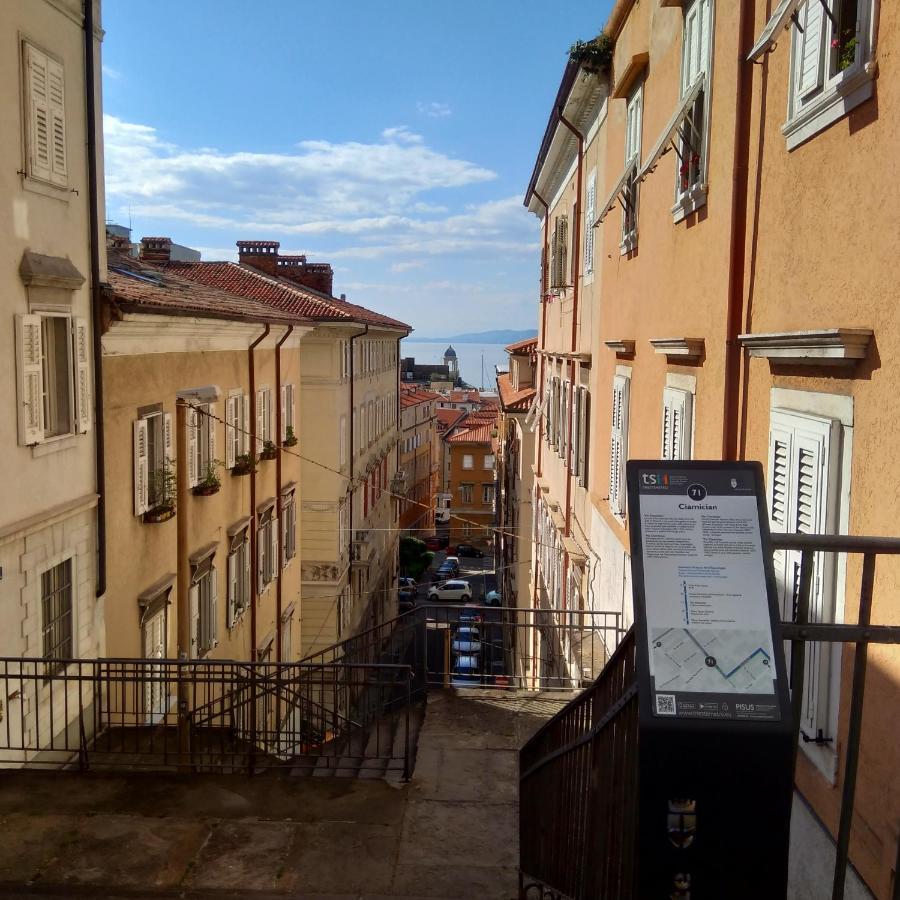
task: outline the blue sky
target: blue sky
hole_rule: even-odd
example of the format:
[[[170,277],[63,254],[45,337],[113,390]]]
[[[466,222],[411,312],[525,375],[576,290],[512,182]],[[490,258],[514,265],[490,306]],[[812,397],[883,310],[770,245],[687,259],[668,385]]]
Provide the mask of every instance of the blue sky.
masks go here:
[[[109,0],[104,3],[104,111],[108,220],[134,225],[134,237],[163,234],[202,251],[204,259],[234,259],[237,239],[276,239],[282,250],[335,266],[335,292],[411,323],[420,337],[491,328],[536,328],[539,233],[537,223],[521,202],[572,41],[596,35],[608,16],[610,0],[592,4],[570,0],[451,0],[346,0],[340,3],[275,0],[155,0],[151,3]]]

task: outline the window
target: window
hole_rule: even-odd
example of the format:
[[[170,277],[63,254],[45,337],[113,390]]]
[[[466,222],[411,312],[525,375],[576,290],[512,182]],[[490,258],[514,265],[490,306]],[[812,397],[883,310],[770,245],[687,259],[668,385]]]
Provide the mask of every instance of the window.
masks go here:
[[[292,637],[294,613],[294,606],[293,604],[282,614],[281,627],[281,634],[280,657],[281,661],[286,662],[292,661]]]
[[[338,534],[339,540],[339,553],[342,559],[346,551],[347,545],[348,515],[348,507],[346,502],[341,502],[339,506],[339,530]]]
[[[556,217],[554,228],[551,240],[551,275],[550,288],[561,288],[567,286],[568,269],[567,265],[568,245],[568,217],[564,214]]]
[[[74,657],[73,633],[74,561],[70,558],[42,573],[41,578],[42,649],[44,659],[56,661],[47,667],[50,673],[58,671],[64,667],[58,661],[70,659]]]
[[[239,456],[249,455],[249,411],[250,405],[247,398],[239,388],[229,392],[226,404],[226,467],[230,469],[235,466]]]
[[[464,504],[471,504],[473,501],[473,484],[468,483],[460,484],[460,501]]]
[[[282,524],[283,566],[287,566],[290,560],[296,556],[296,515],[295,492],[292,487],[282,493]]]
[[[191,658],[197,658],[209,652],[217,646],[217,569],[212,563],[214,553],[209,553],[204,559],[192,561],[190,594],[191,636]]]
[[[587,184],[584,226],[584,274],[587,275],[593,272],[594,228],[596,196],[596,170],[590,173]]]
[[[272,416],[272,393],[270,388],[264,387],[257,390],[256,403],[256,419],[257,453],[262,452],[264,444],[273,440]]]
[[[710,0],[693,0],[684,13],[684,23],[682,51],[681,99],[685,99],[696,94],[688,107],[677,131],[678,171],[676,181],[676,198],[679,203],[692,200],[692,192],[704,185],[706,178],[706,113],[709,78],[705,78],[703,87],[697,92],[692,90],[699,80],[708,76],[711,26]]]
[[[284,384],[281,388],[281,431],[280,440],[283,442],[291,438],[296,438],[296,434],[297,430],[295,420],[295,393],[293,384]]]
[[[577,477],[579,485],[583,487],[587,486],[587,474],[589,456],[590,398],[587,388],[579,386],[575,391],[574,396],[572,450],[570,457],[570,472]]]
[[[486,454],[483,459],[483,470],[493,470],[495,465],[495,456],[492,454]]]
[[[474,468],[474,456],[471,454],[464,454],[463,459],[462,468],[468,470]]]
[[[60,63],[25,41],[24,48],[27,173],[31,177],[63,187],[67,185],[67,164],[64,69]]]
[[[348,463],[347,454],[347,419],[346,415],[342,414],[339,421],[339,427],[340,431],[339,440],[340,466],[343,468]]]
[[[615,515],[625,516],[625,465],[627,457],[629,397],[630,378],[622,374],[617,374],[614,378],[612,401],[609,490],[609,505]]]
[[[258,594],[262,594],[277,576],[278,568],[278,547],[279,535],[277,518],[274,514],[274,500],[272,500],[259,516],[259,525],[257,533],[257,560]]]
[[[494,485],[485,483],[486,484],[482,484],[482,503],[486,505],[489,504],[493,504],[495,487]]]
[[[840,474],[841,426],[839,421],[775,409],[771,413],[769,448],[769,475],[767,488],[772,531],[812,534],[836,533]],[[811,740],[836,738],[837,696],[832,704],[829,694],[832,659],[828,644],[809,642],[806,649],[803,699],[800,728],[803,736]],[[836,617],[836,583],[834,554],[816,553],[814,561],[809,616],[811,622],[834,622]],[[776,584],[784,620],[796,620],[801,556],[797,551],[779,551],[774,552]],[[789,660],[790,647],[785,645]]]
[[[638,172],[640,161],[642,118],[642,84],[639,83],[627,101],[626,112],[625,155],[626,177],[621,196],[621,201],[623,206],[621,251],[626,254],[637,246],[637,222],[639,189]]]
[[[668,387],[664,389],[663,400],[661,446],[661,460],[690,460],[692,455],[692,409],[693,395],[687,391]]]
[[[249,521],[245,521],[237,528],[229,531],[229,554],[227,559],[228,595],[227,625],[230,630],[240,619],[245,610],[249,608],[251,601],[251,559]]]
[[[198,404],[187,409],[187,446],[189,470],[189,483],[192,488],[209,478],[215,476],[216,442],[216,404]]]
[[[87,320],[66,315],[46,313],[16,316],[16,335],[18,404],[18,429],[20,445],[29,446],[75,432],[88,432],[91,427],[90,352]]]
[[[564,381],[560,383],[559,402],[559,435],[558,444],[560,457],[565,461],[568,459],[568,406],[570,401],[571,387],[570,383]]]
[[[169,588],[156,598],[156,602],[147,610],[146,617],[142,614],[142,649],[143,657],[148,660],[164,660],[167,654],[167,628],[168,622],[167,611],[168,595],[171,588],[171,582]],[[146,678],[144,690],[144,705],[145,721],[149,724],[161,722],[168,709],[168,696],[165,667],[160,664],[150,664],[143,667]]]
[[[134,515],[139,515],[170,505],[174,508],[175,476],[172,443],[172,417],[159,407],[135,420],[133,431],[134,491]]]

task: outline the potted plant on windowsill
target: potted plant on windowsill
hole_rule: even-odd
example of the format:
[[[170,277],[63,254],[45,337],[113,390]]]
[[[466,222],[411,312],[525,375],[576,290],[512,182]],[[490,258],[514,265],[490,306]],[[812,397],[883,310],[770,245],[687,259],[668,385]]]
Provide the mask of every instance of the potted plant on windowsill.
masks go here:
[[[571,45],[569,52],[569,60],[580,65],[583,70],[590,74],[605,73],[609,71],[612,62],[614,47],[614,40],[605,33],[601,32],[598,36],[588,41],[577,41]]]
[[[166,458],[158,469],[149,475],[149,494],[155,501],[154,507],[144,513],[142,518],[143,522],[152,524],[165,522],[174,517],[176,512],[176,478],[174,460]]]
[[[217,493],[221,487],[221,481],[217,473],[217,469],[223,465],[221,460],[211,459],[208,463],[204,477],[192,490],[193,494],[199,496],[208,496]]]
[[[282,445],[288,447],[292,447],[297,445],[298,441],[292,426],[288,425],[286,428],[286,435]]]
[[[260,459],[265,460],[274,460],[277,455],[277,449],[273,441],[268,440],[263,443],[263,447],[260,455]]]
[[[256,458],[251,454],[240,454],[236,456],[234,467],[232,469],[233,476],[244,476],[256,471]]]

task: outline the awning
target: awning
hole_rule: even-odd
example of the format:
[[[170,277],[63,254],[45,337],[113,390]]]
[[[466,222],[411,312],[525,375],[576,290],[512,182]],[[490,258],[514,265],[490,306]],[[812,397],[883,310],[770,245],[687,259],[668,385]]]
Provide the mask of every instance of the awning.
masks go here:
[[[638,179],[643,180],[655,167],[660,157],[670,150],[669,144],[674,138],[676,133],[688,115],[697,97],[705,85],[705,76],[701,73],[682,100],[679,107],[669,121],[638,173]]]
[[[636,170],[637,166],[637,160],[632,160],[626,167],[620,178],[617,182],[614,188],[608,196],[606,201],[600,208],[600,212],[594,225],[601,223],[610,211],[615,207],[617,199]]]
[[[776,42],[776,35],[781,28],[785,27],[803,0],[780,0],[754,46],[748,55],[748,61],[754,62],[771,49]]]

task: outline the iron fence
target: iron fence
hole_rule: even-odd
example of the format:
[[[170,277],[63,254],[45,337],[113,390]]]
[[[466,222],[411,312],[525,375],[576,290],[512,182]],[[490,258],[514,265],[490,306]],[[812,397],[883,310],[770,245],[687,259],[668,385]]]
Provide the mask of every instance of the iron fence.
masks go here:
[[[0,697],[5,698],[0,721],[0,766],[71,769],[145,768],[233,773],[282,768],[312,768],[325,756],[327,768],[337,768],[340,760],[357,767],[364,761],[381,764],[383,770],[410,774],[409,710],[412,692],[412,671],[407,665],[367,664],[246,663],[226,660],[148,660],[126,659],[64,660],[2,658],[0,662]]]
[[[629,631],[596,681],[548,722],[520,751],[520,897],[583,900],[631,900],[635,898],[638,789],[638,720],[633,631]],[[844,898],[859,756],[869,643],[900,644],[900,625],[871,625],[871,618],[877,556],[900,554],[900,540],[868,537],[772,534],[772,548],[777,552],[791,551],[800,555],[788,602],[791,619],[782,623],[783,637],[790,642],[790,674],[794,729],[795,764],[799,744],[807,644],[836,643],[854,645],[846,744],[840,781],[841,797],[831,898],[837,900]],[[862,554],[857,624],[841,624],[810,619],[813,573],[825,554]],[[900,878],[895,878],[893,900],[900,900]]]

